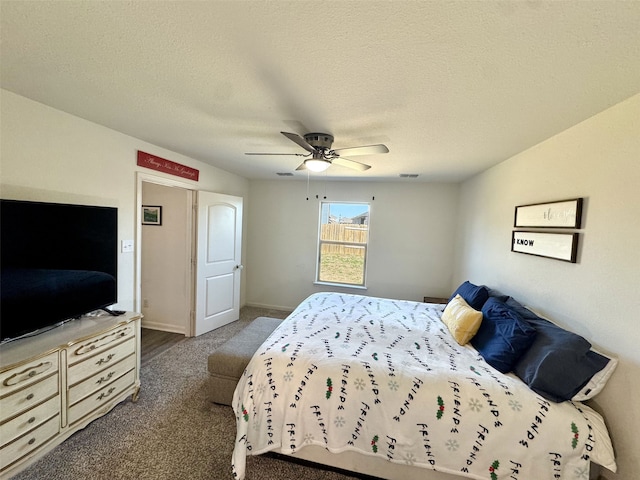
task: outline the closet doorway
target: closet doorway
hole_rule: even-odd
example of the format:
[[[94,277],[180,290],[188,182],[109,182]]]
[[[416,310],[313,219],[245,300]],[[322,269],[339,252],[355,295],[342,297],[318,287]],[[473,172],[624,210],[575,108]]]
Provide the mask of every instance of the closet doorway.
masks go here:
[[[193,197],[195,193],[188,184],[141,174],[138,180],[138,227],[137,283],[136,308],[144,315],[143,322],[144,328],[191,335],[191,317],[193,298],[192,252],[193,248]],[[142,206],[151,208],[160,215],[157,221],[143,222]]]

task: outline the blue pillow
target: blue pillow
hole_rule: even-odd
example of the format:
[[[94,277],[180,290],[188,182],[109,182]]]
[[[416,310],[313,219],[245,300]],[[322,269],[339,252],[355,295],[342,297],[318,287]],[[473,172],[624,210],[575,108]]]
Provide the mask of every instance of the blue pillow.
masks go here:
[[[451,296],[449,300],[450,302],[458,294],[474,309],[480,311],[488,298],[489,297],[487,288],[484,286],[478,286],[473,284],[468,281],[463,282]]]
[[[535,339],[536,330],[528,325],[517,313],[510,309],[496,297],[492,297],[487,300],[482,309],[483,319],[479,329],[475,336],[471,339],[471,343],[478,351],[489,365],[504,373],[510,372],[517,361],[527,350]]]
[[[510,297],[505,304],[523,317],[528,324],[536,330],[537,334],[533,343],[526,353],[519,359],[514,368],[514,373],[520,378],[534,391],[550,401],[560,402],[571,399],[575,395],[586,385],[593,376],[607,365],[609,359],[592,351],[590,343],[581,336],[563,329],[549,321],[539,317]]]
[[[495,297],[499,300],[503,302],[506,302],[508,298],[511,298],[507,295],[503,294],[499,291],[491,288],[488,288],[488,296],[491,297]]]

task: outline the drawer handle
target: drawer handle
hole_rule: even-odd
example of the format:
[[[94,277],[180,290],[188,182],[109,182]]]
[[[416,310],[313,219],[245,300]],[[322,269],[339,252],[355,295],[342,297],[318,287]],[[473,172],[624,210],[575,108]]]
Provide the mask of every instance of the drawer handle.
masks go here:
[[[36,441],[36,438],[31,438],[28,442],[29,445],[33,445]]]
[[[6,386],[12,386],[24,381],[29,380],[33,378],[46,372],[53,367],[53,362],[43,362],[38,365],[30,367],[25,370],[16,373],[7,378],[3,383]]]
[[[96,361],[96,365],[101,365],[108,362],[114,358],[115,356],[115,354],[111,353],[105,358],[101,358],[97,363]]]
[[[34,423],[36,419],[36,417],[32,417],[28,419],[27,423],[30,424]]]
[[[107,381],[111,379],[111,378],[115,373],[115,371],[111,371],[108,375],[104,376],[97,380],[96,384],[100,384]]]
[[[99,401],[111,395],[115,389],[115,387],[111,387],[107,392],[104,392],[98,396],[97,400]]]
[[[34,394],[33,393],[29,393],[31,394],[27,395],[26,400],[30,401],[31,400],[34,398]]]
[[[76,351],[75,349],[75,354],[79,356],[90,352],[94,350],[99,347],[106,345],[121,338],[125,336],[132,331],[131,327],[124,327],[86,344],[82,345]]]

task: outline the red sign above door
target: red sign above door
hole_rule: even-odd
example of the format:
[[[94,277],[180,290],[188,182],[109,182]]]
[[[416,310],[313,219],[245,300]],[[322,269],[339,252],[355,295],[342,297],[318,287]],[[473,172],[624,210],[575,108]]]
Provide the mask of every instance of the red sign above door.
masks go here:
[[[137,159],[137,165],[165,173],[193,180],[198,181],[199,177],[199,170],[147,153],[138,150]]]

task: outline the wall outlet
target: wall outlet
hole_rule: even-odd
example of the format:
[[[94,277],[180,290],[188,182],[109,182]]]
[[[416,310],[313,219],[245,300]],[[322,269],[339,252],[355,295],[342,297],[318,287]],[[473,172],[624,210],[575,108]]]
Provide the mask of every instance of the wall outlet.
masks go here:
[[[130,253],[134,251],[134,241],[132,240],[122,240],[121,243],[121,252],[124,253]]]
[[[149,307],[149,303],[148,299],[143,299],[143,306],[144,308],[148,308]]]

